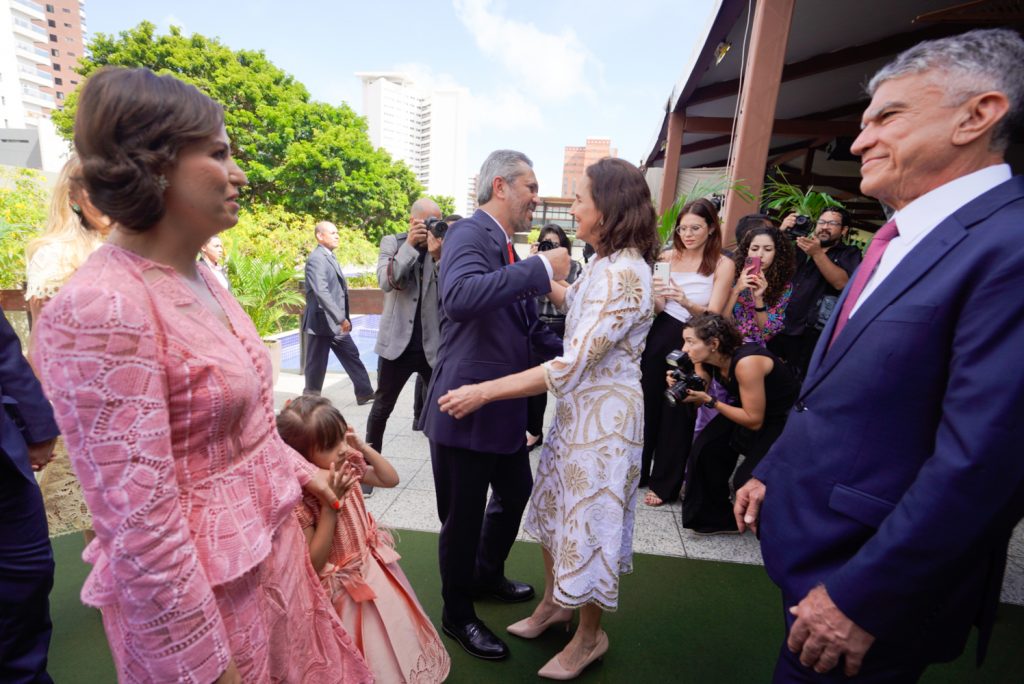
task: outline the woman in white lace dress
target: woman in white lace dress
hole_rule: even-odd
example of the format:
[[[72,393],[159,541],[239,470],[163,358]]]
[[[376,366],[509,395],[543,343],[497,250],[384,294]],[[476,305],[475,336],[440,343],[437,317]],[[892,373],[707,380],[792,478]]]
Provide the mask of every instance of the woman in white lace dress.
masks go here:
[[[78,268],[104,241],[111,228],[110,220],[92,205],[82,184],[80,162],[73,156],[63,167],[53,191],[47,223],[42,234],[26,248],[27,273],[26,301],[29,305],[33,321],[37,321],[41,310]],[[43,471],[39,479],[46,510],[50,535],[54,537],[81,530],[89,541],[92,537],[92,521],[78,481],[73,472],[63,438],[58,438],[53,459]],[[30,354],[34,343],[34,337],[30,342]]]
[[[541,542],[546,578],[544,597],[531,616],[507,628],[515,635],[532,639],[554,624],[570,623],[574,608],[580,608],[580,626],[569,644],[538,672],[543,677],[571,679],[608,650],[608,636],[600,629],[601,613],[618,608],[619,576],[632,570],[632,537],[643,436],[643,399],[640,383],[640,359],[654,315],[651,266],[659,252],[655,215],[647,185],[637,168],[620,159],[605,159],[587,168],[571,211],[578,223],[577,237],[595,247],[597,257],[568,290],[554,283],[549,298],[567,311],[563,355],[528,371],[451,391],[440,400],[441,409],[459,418],[492,401],[533,395],[546,389],[557,397],[555,417],[543,446],[525,529]]]

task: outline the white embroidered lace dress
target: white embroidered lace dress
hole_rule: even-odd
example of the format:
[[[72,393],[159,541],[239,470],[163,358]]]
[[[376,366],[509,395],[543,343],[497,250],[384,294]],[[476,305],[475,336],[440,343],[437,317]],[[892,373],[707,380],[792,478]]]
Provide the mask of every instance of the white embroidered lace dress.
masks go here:
[[[643,436],[643,399],[640,383],[640,359],[654,315],[651,267],[633,250],[625,250],[593,262],[566,293],[567,312],[564,354],[544,364],[547,386],[557,399],[555,416],[543,446],[525,527],[552,555],[554,562],[554,600],[570,608],[593,602],[605,610],[617,609],[620,574],[632,571],[632,539]]]

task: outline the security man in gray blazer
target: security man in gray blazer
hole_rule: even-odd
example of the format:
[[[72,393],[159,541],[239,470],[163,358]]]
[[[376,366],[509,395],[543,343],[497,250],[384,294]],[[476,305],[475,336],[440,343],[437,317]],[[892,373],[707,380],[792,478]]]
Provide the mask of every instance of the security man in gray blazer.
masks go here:
[[[429,198],[420,198],[410,208],[410,229],[406,235],[387,235],[382,239],[377,269],[378,284],[385,294],[384,304],[375,350],[379,357],[377,391],[373,408],[368,416],[366,442],[380,452],[387,421],[403,388],[411,375],[418,374],[426,387],[436,360],[440,334],[438,306],[437,275],[443,239],[435,237],[426,227],[427,219],[440,219],[441,212],[437,204]]]
[[[341,268],[333,254],[339,243],[339,235],[335,224],[324,221],[315,225],[315,236],[319,244],[308,257],[305,268],[305,289],[306,305],[302,319],[302,328],[307,337],[304,394],[320,395],[326,372],[329,352],[333,350],[352,382],[358,404],[362,405],[373,400],[374,391],[367,372],[359,357],[359,352],[349,333],[352,327],[349,312],[348,287]]]

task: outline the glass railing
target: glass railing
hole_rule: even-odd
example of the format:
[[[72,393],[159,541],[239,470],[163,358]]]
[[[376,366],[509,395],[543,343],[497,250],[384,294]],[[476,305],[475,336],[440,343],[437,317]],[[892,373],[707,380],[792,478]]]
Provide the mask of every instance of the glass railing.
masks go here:
[[[44,58],[49,62],[51,55],[47,50],[33,46],[29,44],[18,42],[16,45],[18,49],[22,50],[27,53],[37,55],[40,57]]]
[[[51,73],[46,71],[20,64],[18,66],[20,72],[47,80],[51,83],[53,82],[53,77]]]
[[[41,14],[45,13],[44,6],[31,0],[14,0],[15,3],[22,5],[28,8],[36,11]]]
[[[33,24],[29,21],[15,17],[13,22],[17,25],[28,29],[34,33],[38,34],[44,37],[48,37],[48,34],[46,30]]]
[[[51,104],[55,103],[55,98],[49,94],[36,89],[26,87],[22,87],[22,91],[24,95],[38,99]]]

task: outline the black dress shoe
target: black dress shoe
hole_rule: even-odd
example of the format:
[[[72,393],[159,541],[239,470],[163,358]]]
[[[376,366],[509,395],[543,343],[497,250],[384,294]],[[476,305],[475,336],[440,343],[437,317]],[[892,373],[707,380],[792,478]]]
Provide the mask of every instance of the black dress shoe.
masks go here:
[[[496,586],[482,588],[481,593],[507,603],[514,603],[525,602],[535,597],[535,589],[530,585],[526,583],[508,579],[503,577]]]
[[[466,652],[475,657],[487,660],[498,660],[506,658],[509,654],[509,650],[506,644],[498,637],[480,620],[475,620],[458,627],[442,621],[443,632],[454,639]]]
[[[360,485],[361,489],[364,499],[368,498],[372,496],[374,492],[374,486],[362,483]]]
[[[368,404],[374,401],[374,395],[367,395],[369,396],[359,397],[356,398],[357,404],[360,406]]]

